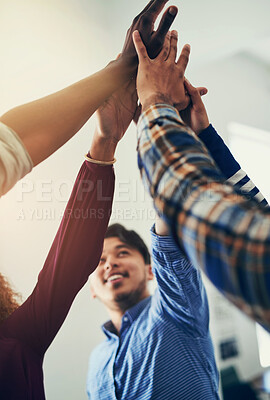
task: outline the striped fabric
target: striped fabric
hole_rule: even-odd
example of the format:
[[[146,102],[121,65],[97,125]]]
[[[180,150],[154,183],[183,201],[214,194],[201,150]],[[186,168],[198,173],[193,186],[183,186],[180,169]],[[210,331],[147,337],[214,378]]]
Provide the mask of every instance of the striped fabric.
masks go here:
[[[229,183],[237,187],[246,197],[255,199],[264,206],[268,206],[267,202],[262,194],[259,190],[254,184],[248,176],[245,171],[242,170],[240,166],[234,158],[230,151],[216,131],[211,124],[209,127],[200,133],[199,137],[205,145],[216,164],[226,179],[228,184]]]
[[[159,237],[152,232],[152,249],[154,273],[157,280],[158,288],[153,296],[143,300],[125,313],[122,319],[121,336],[117,336],[111,322],[107,322],[103,327],[107,339],[97,347],[91,355],[87,385],[88,399],[119,400],[206,400],[219,399],[218,392],[218,374],[215,362],[213,348],[209,330],[209,315],[207,298],[200,274],[186,259],[170,237]]]
[[[201,142],[182,122],[177,112],[172,106],[157,105],[149,108],[141,117],[138,124],[138,162],[144,183],[152,195],[156,209],[164,217],[171,229],[172,236],[194,265],[202,268],[216,287],[239,308],[270,330],[270,211],[264,198],[233,158],[231,154],[212,127],[207,128],[212,134],[200,134]],[[218,141],[224,147],[220,149],[222,157],[218,158]],[[209,149],[211,156],[207,150],[209,143],[213,146]],[[226,167],[230,161],[231,168]],[[230,182],[225,182],[226,177]]]

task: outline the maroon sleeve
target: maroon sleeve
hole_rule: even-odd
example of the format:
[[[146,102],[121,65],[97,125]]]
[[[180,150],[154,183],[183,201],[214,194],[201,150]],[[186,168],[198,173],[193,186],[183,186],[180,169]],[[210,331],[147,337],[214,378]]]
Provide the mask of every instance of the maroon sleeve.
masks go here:
[[[2,332],[10,337],[14,337],[27,343],[40,354],[44,353],[54,338],[64,321],[75,297],[97,265],[102,251],[104,237],[110,216],[114,189],[114,174],[112,166],[101,166],[85,162],[82,166],[77,178],[58,231],[48,255],[43,268],[39,275],[37,284],[32,294],[7,320],[2,327]]]

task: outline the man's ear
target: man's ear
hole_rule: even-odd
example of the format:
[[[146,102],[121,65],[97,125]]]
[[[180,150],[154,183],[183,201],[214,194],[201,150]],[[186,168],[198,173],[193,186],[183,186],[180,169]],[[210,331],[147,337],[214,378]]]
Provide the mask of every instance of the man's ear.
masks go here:
[[[154,279],[154,275],[152,271],[152,267],[151,264],[147,264],[146,266],[147,270],[147,276],[148,280],[152,280]]]

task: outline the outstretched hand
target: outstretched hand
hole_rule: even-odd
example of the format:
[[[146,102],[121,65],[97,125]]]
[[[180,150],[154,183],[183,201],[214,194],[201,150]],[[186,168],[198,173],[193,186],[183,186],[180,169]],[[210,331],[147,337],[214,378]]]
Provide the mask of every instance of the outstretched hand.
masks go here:
[[[151,0],[142,11],[142,12],[135,17],[132,24],[127,33],[121,56],[123,59],[127,58],[133,62],[137,59],[137,54],[133,43],[132,36],[134,31],[137,30],[141,31],[142,38],[150,58],[154,58],[158,55],[162,48],[166,35],[170,28],[178,12],[177,7],[173,6],[169,7],[164,13],[157,30],[158,31],[154,31],[154,25],[158,16],[164,7],[168,0]]]
[[[136,82],[134,79],[129,81],[120,88],[100,106],[96,113],[97,117],[97,125],[90,150],[91,157],[98,160],[108,161],[113,159],[116,148],[119,141],[122,138],[131,122],[135,117],[137,109],[137,102],[138,100],[136,88]]]
[[[207,94],[207,89],[203,87],[197,88],[191,85],[191,84],[186,78],[184,82],[187,94],[189,95],[191,100],[189,106],[183,110],[179,110],[182,119],[197,135],[209,126],[209,122],[206,110],[203,102],[201,96]]]
[[[142,40],[139,32],[135,31],[133,35],[134,43],[139,59],[139,65],[137,77],[137,89],[139,98],[144,110],[152,104],[159,103],[164,103],[176,106],[180,109],[184,109],[190,104],[190,98],[186,91],[184,84],[184,75],[189,59],[190,49],[190,45],[185,45],[176,63],[177,45],[177,32],[173,31],[167,34],[162,50],[158,56],[153,60],[148,56],[146,48]]]
[[[123,136],[134,117],[137,107],[137,100],[138,100],[136,88],[136,84],[135,80],[130,80],[110,97],[97,111],[97,133],[104,138],[109,139],[117,144],[118,142]]]

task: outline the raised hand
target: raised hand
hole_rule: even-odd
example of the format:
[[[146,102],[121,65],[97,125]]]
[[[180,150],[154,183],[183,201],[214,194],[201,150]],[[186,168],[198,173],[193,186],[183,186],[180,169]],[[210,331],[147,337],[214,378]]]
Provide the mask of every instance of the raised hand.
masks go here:
[[[97,113],[97,125],[90,151],[91,157],[96,159],[105,161],[113,159],[116,146],[123,136],[131,122],[135,116],[137,108],[137,100],[138,100],[136,88],[136,80],[130,80],[119,89],[98,108]]]
[[[139,30],[143,41],[147,49],[148,54],[150,58],[154,58],[158,55],[162,48],[166,35],[176,16],[178,11],[176,7],[174,6],[169,7],[164,13],[159,25],[157,31],[154,31],[154,24],[158,16],[164,7],[168,0],[151,0],[138,16],[135,17],[132,24],[127,33],[121,57],[129,59],[134,63],[137,58],[137,54],[132,39],[132,35],[135,30]]]
[[[139,59],[139,65],[137,79],[137,92],[144,111],[150,104],[159,103],[167,103],[184,110],[189,104],[190,98],[186,91],[184,84],[184,74],[188,63],[190,50],[189,45],[185,45],[176,63],[177,45],[177,32],[173,31],[167,34],[162,50],[158,56],[153,60],[149,58],[146,48],[138,31],[133,34],[134,42]]]
[[[209,126],[209,122],[206,110],[203,102],[201,96],[207,94],[207,89],[203,87],[197,88],[191,85],[191,84],[186,78],[184,83],[187,93],[190,97],[191,101],[188,107],[184,110],[179,110],[181,117],[186,124],[198,135],[201,131],[205,129]]]
[[[104,103],[97,111],[97,118],[98,122],[97,127],[97,131],[99,135],[105,138],[109,138],[116,143],[122,138],[127,129],[134,117],[135,112],[137,107],[137,100],[138,100],[136,88],[136,84],[135,80],[131,80],[123,86],[117,91],[107,100]]]

